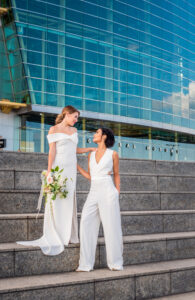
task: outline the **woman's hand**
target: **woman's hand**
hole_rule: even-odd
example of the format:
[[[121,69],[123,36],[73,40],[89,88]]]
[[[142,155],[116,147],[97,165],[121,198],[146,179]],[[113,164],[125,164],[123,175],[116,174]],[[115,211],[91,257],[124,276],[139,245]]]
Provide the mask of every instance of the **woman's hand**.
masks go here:
[[[115,150],[113,153],[113,170],[114,180],[115,186],[118,191],[119,195],[120,193],[120,182],[119,167],[119,157],[117,152]]]
[[[46,174],[46,176],[47,178],[50,173],[49,169]]]

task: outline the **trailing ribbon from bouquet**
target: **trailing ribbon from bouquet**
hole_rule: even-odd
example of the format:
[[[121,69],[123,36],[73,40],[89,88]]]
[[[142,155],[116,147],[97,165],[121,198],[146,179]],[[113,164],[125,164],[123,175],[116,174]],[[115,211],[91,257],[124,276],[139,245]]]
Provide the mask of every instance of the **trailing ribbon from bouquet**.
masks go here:
[[[42,204],[42,200],[44,195],[44,191],[46,178],[47,170],[43,170],[41,174],[41,187],[40,194],[38,200],[37,208],[38,212],[36,216],[36,220],[40,212]]]
[[[38,215],[41,209],[43,196],[45,184],[45,178],[47,171],[45,170],[43,170],[41,174],[41,188],[39,197],[37,205]],[[45,173],[45,177],[44,175]]]

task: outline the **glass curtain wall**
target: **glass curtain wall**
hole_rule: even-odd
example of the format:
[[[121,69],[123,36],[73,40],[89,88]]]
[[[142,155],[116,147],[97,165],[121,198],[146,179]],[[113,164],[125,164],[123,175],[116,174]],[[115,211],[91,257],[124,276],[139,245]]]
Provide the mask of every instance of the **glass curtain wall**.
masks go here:
[[[9,64],[8,59],[5,47],[4,37],[2,28],[0,23],[0,99],[13,99],[13,92],[10,75],[9,67],[8,62]]]
[[[99,112],[169,124],[195,129],[195,95],[194,38],[195,7],[193,1],[177,0],[173,2],[166,0],[161,1],[149,0],[132,1],[126,0],[54,0],[44,0],[40,1],[32,0],[12,0],[15,21],[30,91],[32,103],[55,106],[62,106],[70,104],[87,111]]]
[[[103,124],[114,128],[117,141],[115,145],[121,157],[178,160],[194,160],[194,137],[188,134],[181,134],[179,129],[183,130],[195,129],[195,72],[194,61],[195,45],[194,24],[195,6],[193,0],[158,0],[43,0],[0,0],[1,4],[13,8],[3,19],[2,33],[8,60],[8,67],[12,85],[10,90],[15,101],[58,107],[72,105],[85,112],[92,112],[105,114],[105,120],[108,113],[114,121],[116,116],[121,117],[121,122],[115,123],[104,120]],[[46,136],[49,127],[55,118],[43,113],[21,116],[20,137],[20,147],[22,151],[35,151],[48,152]],[[91,138],[92,133],[101,121],[82,118],[78,125],[81,135],[80,142],[82,146],[92,143]],[[139,124],[139,126],[124,124],[122,117],[127,117],[129,123]],[[172,125],[177,125],[177,132],[172,129]],[[168,125],[171,131],[162,130]],[[148,127],[143,127],[147,121]]]
[[[3,89],[0,90],[0,98],[4,97],[12,101],[24,103],[29,103],[30,99],[27,82],[22,59],[21,47],[20,47],[16,24],[15,24],[12,10],[9,10],[7,14],[3,15],[1,19],[0,34],[1,44],[1,48],[4,52],[1,58],[1,65],[2,67],[0,72],[2,77]],[[0,7],[8,7],[12,4],[10,1],[0,0]]]

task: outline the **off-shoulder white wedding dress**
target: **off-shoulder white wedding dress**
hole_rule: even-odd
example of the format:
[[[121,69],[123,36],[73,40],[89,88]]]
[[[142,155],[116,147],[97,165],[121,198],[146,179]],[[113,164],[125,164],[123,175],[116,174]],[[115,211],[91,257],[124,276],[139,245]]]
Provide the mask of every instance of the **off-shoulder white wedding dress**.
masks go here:
[[[41,248],[42,252],[46,255],[55,255],[59,254],[64,250],[64,246],[68,245],[69,242],[74,243],[78,243],[78,231],[77,218],[76,195],[76,185],[77,163],[76,151],[77,147],[78,140],[78,136],[77,131],[71,135],[63,133],[54,133],[47,136],[49,143],[56,142],[56,154],[55,159],[52,166],[54,168],[58,165],[60,169],[64,169],[62,173],[62,177],[68,177],[67,184],[68,193],[67,197],[63,199],[58,197],[53,201],[52,199],[53,209],[53,213],[50,205],[50,201],[47,201],[45,208],[44,216],[43,235],[40,239],[32,241],[28,241],[16,242],[19,244],[30,246],[37,246]]]

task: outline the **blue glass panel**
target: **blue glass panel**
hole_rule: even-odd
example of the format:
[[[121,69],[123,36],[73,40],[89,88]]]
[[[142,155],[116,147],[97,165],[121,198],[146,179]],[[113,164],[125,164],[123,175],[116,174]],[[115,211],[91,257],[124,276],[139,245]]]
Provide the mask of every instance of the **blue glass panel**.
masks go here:
[[[66,71],[65,76],[65,81],[71,83],[80,84],[81,86],[82,82],[82,74],[77,73],[68,71]]]
[[[86,63],[85,66],[85,70],[87,74],[98,75],[98,65],[94,64],[92,64]]]
[[[77,97],[82,97],[82,86],[81,86],[70,84],[66,83],[68,84],[65,84],[65,91],[66,95],[73,95]]]
[[[90,100],[86,100],[85,103],[86,110],[92,111],[96,112],[99,111],[99,102],[94,101]]]
[[[13,80],[16,79],[20,78],[25,76],[25,72],[22,64],[20,64],[11,68],[11,73]],[[6,77],[3,79],[7,79],[7,81],[10,76],[9,74],[8,78]],[[5,73],[4,76],[7,76]]]
[[[84,53],[84,57],[85,61],[91,62],[94,63],[98,63],[98,53],[90,51],[85,51]]]
[[[32,63],[34,64],[41,65],[42,63],[42,55],[38,52],[29,51],[26,53],[27,61],[28,63]]]
[[[46,97],[46,104],[49,105],[53,106],[57,106],[57,95],[53,94],[48,94],[47,92]]]
[[[42,39],[43,33],[42,29],[40,28],[35,28],[34,26],[34,28],[31,26],[29,26],[26,31],[26,34],[30,37],[39,38],[37,39]]]
[[[88,26],[83,26],[82,32],[84,37],[86,38],[90,38],[96,40],[98,40],[99,36],[99,32],[94,28],[86,27]]]
[[[82,47],[82,43],[83,43],[81,39],[81,38],[78,37],[73,35],[67,34],[66,35],[66,43],[67,45],[71,45],[76,47],[80,47],[80,48]]]
[[[185,127],[189,127],[189,119],[183,118],[181,118],[181,125]]]
[[[85,98],[87,99],[91,99],[98,100],[99,98],[99,93],[98,89],[94,89],[89,87],[86,87],[85,90]]]
[[[41,104],[41,99],[43,99],[41,98],[46,99],[45,95],[39,92],[34,92],[33,90],[33,94],[35,99],[35,103],[37,104]]]
[[[71,23],[70,21],[67,21],[65,27],[66,28],[66,32],[73,34],[83,35],[82,34],[82,26],[75,23]]]
[[[173,116],[172,115],[164,114],[163,113],[163,117],[162,121],[168,123],[172,123]]]
[[[70,97],[66,96],[65,98],[65,102],[64,106],[66,105],[70,105],[74,106],[78,109],[82,109],[82,103],[83,105],[82,101],[83,102],[81,98],[74,97]]]
[[[66,65],[66,69],[69,70],[75,71],[78,72],[82,72],[82,65],[83,65],[82,61],[72,60],[67,58],[65,63]]]
[[[46,5],[46,7],[47,15],[57,18],[63,18],[64,16],[64,9],[60,9],[58,8],[60,7],[56,6],[56,2],[55,0],[55,5],[49,4]],[[44,11],[45,7],[45,5],[43,8]]]
[[[57,68],[58,66],[58,57],[56,56],[50,55],[46,55],[45,58],[45,62],[48,67],[52,67]],[[40,59],[43,59],[40,54],[39,53]]]
[[[47,7],[46,3],[45,3],[41,1],[32,0],[30,1],[26,1],[28,4],[28,10],[34,12],[41,14],[46,14],[46,12],[49,14],[48,10],[47,12]]]
[[[48,43],[50,42],[46,43],[46,52],[52,54],[57,55],[58,53],[58,44],[56,43]],[[41,44],[40,47],[39,49],[41,49]]]
[[[54,80],[58,80],[58,70],[53,68],[46,68],[46,78],[49,79]]]
[[[93,87],[97,87],[98,85],[98,77],[85,75],[85,82],[86,86]]]
[[[27,9],[28,5],[28,1],[24,0],[16,0],[12,2],[13,7],[15,7],[23,9]]]
[[[83,56],[82,49],[80,49],[72,47],[66,46],[66,50],[65,54],[66,52],[66,57],[77,59],[82,60]]]
[[[163,116],[162,118],[162,113],[158,112],[156,112],[152,111],[151,114],[151,119],[154,121],[158,122],[162,122]]]
[[[42,70],[41,66],[39,66],[28,64],[30,65],[25,65],[26,73],[30,75],[28,76],[35,77],[41,78],[42,76],[41,77]]]
[[[32,78],[31,81],[32,87],[34,91],[42,91],[42,81],[41,80]]]
[[[82,21],[83,17],[81,13],[79,12],[67,9],[66,12],[66,20],[73,21],[71,22],[81,23],[82,25]]]
[[[128,106],[140,107],[140,98],[135,96],[129,95],[127,97],[127,102]]]
[[[173,124],[179,126],[181,126],[181,118],[177,116],[173,116]]]
[[[50,81],[46,80],[45,83],[45,91],[49,93],[56,93],[57,91],[57,82],[53,81]]]

